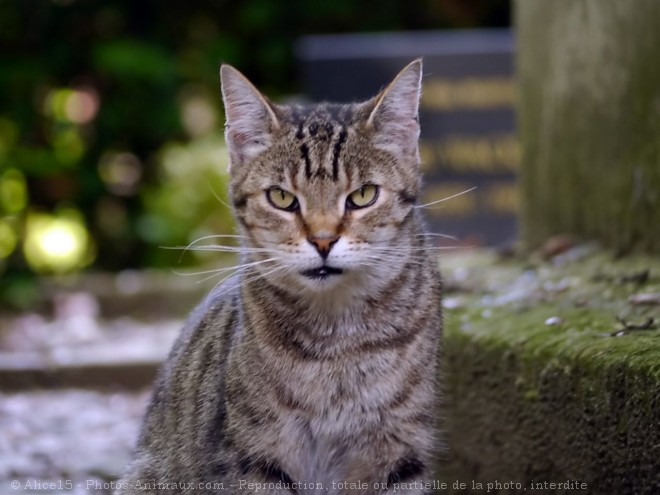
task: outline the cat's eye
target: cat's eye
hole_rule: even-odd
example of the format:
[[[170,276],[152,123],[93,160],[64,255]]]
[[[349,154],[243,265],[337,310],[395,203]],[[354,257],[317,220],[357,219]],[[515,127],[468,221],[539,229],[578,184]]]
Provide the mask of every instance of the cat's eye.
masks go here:
[[[266,193],[267,198],[271,205],[276,208],[288,211],[295,211],[298,207],[298,201],[295,195],[287,191],[277,187],[274,187],[267,190]]]
[[[379,190],[378,186],[372,184],[370,185],[365,185],[349,194],[346,201],[346,206],[353,209],[362,208],[372,205],[376,200],[378,198]]]

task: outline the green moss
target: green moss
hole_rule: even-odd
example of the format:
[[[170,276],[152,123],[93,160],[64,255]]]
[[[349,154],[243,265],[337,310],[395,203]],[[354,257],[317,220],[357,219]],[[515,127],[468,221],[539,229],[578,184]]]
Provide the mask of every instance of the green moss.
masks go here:
[[[446,428],[451,453],[443,466],[444,477],[487,482],[506,477],[521,482],[579,479],[589,484],[589,493],[653,493],[660,485],[660,472],[657,468],[660,449],[660,330],[633,330],[621,336],[614,335],[623,326],[618,317],[636,325],[654,317],[658,321],[659,306],[633,306],[627,299],[637,292],[660,292],[660,260],[639,256],[614,261],[608,253],[596,252],[560,263],[498,263],[490,256],[473,255],[468,259],[442,261],[449,287],[459,287],[445,297],[452,309],[445,309],[445,357],[447,393]],[[643,284],[625,281],[646,270],[651,274]],[[454,284],[451,279],[457,265],[461,267],[462,283]],[[545,320],[557,317],[562,323],[550,326]]]
[[[604,366],[626,363],[631,366],[647,368],[648,372],[660,378],[660,333],[651,331],[639,331],[618,337],[612,335],[621,325],[616,322],[615,315],[602,309],[586,308],[560,308],[547,304],[517,312],[504,308],[495,308],[487,319],[480,315],[464,311],[456,311],[454,315],[468,315],[467,321],[460,324],[470,330],[448,327],[447,338],[459,340],[468,339],[486,348],[499,349],[515,349],[523,362],[534,367],[540,362],[551,362],[556,366],[569,366],[577,360],[581,366],[590,369],[600,369]],[[560,325],[550,327],[544,323],[546,319],[557,315],[564,322]]]
[[[640,255],[615,261],[608,253],[597,252],[590,256],[556,266],[541,264],[533,268],[517,263],[494,263],[490,257],[481,255],[475,256],[481,272],[490,277],[477,280],[478,288],[471,294],[463,295],[463,304],[455,309],[445,310],[446,317],[451,324],[447,327],[447,337],[454,339],[469,338],[483,346],[495,348],[524,348],[521,358],[535,362],[552,359],[567,363],[578,358],[581,363],[599,367],[623,361],[636,366],[647,366],[655,376],[659,376],[660,332],[637,330],[616,338],[613,333],[624,326],[616,318],[623,317],[631,323],[639,323],[649,318],[658,317],[659,308],[651,306],[633,306],[627,301],[630,296],[639,292],[660,292],[660,260]],[[525,277],[529,278],[527,292],[508,303],[497,303],[510,292],[525,290],[520,280]],[[647,270],[650,274],[643,286],[624,280]],[[546,319],[558,316],[561,322],[557,325],[546,324]],[[492,266],[484,268],[483,259]]]

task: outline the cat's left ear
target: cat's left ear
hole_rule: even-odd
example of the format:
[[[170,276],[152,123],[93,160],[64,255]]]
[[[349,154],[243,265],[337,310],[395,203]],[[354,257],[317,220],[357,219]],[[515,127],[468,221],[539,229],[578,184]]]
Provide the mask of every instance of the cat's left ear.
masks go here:
[[[248,161],[269,147],[272,141],[272,132],[281,126],[270,103],[250,82],[246,77],[232,66],[224,64],[220,68],[221,85],[226,117],[225,136],[230,155],[230,165],[238,166]]]
[[[371,112],[367,122],[375,131],[375,142],[377,146],[407,155],[417,156],[418,151],[418,140],[420,131],[418,114],[421,91],[422,67],[422,59],[417,59],[404,68],[389,85],[376,96],[374,108]]]

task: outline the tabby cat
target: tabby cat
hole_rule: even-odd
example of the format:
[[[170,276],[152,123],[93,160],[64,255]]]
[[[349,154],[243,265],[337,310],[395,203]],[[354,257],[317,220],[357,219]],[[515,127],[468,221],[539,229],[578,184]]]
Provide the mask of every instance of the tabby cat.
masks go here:
[[[117,493],[208,493],[327,494],[428,493],[433,452],[437,449],[435,429],[437,354],[441,333],[440,276],[418,204],[420,190],[418,110],[422,65],[418,59],[403,69],[385,89],[367,102],[351,104],[283,105],[271,103],[239,72],[228,64],[221,67],[222,92],[226,111],[226,139],[230,156],[231,196],[242,239],[240,272],[224,283],[192,314],[160,373],[143,426],[136,455]]]

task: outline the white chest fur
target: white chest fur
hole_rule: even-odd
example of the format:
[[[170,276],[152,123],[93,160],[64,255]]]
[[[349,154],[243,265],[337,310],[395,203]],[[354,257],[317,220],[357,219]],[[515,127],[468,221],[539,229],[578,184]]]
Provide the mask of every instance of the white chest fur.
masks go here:
[[[332,482],[344,479],[353,465],[369,457],[369,438],[381,429],[386,428],[388,420],[383,416],[383,410],[404,387],[405,367],[401,366],[399,353],[395,349],[331,362],[321,361],[297,362],[289,371],[285,386],[295,403],[301,406],[299,410],[281,411],[279,426],[278,458],[287,460],[286,470],[292,478],[321,483],[332,493]]]

